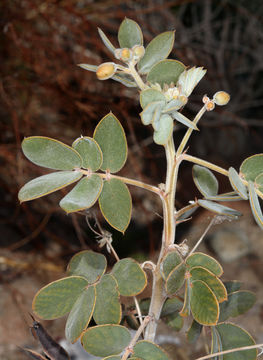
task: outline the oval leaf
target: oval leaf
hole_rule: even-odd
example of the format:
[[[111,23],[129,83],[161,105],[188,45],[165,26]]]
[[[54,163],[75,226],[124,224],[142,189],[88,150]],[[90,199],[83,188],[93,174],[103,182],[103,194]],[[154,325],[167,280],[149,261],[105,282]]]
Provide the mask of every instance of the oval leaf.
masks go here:
[[[142,74],[147,74],[153,66],[160,61],[168,57],[173,47],[174,41],[174,31],[169,31],[162,33],[155,37],[147,46],[143,58],[139,61],[138,66],[139,72]]]
[[[161,145],[166,145],[172,135],[173,131],[173,120],[170,115],[165,114],[161,116],[160,121],[158,127],[158,131],[154,131],[154,135],[153,138],[155,143]]]
[[[253,215],[255,220],[260,227],[262,230],[263,228],[263,216],[262,212],[258,198],[254,185],[250,180],[248,184],[249,192],[249,199],[252,212]]]
[[[127,143],[125,134],[122,126],[117,118],[111,113],[108,113],[99,123],[96,127],[94,133],[94,138],[97,142],[102,150],[103,156],[103,162],[101,166],[101,170],[108,171],[112,173],[118,172],[124,165],[126,161],[127,157]]]
[[[224,285],[213,273],[206,269],[202,267],[192,267],[190,271],[191,277],[191,281],[197,280],[201,280],[207,284],[212,291],[216,297],[219,303],[224,302],[227,298],[227,291]]]
[[[72,147],[81,155],[83,162],[83,163],[82,167],[86,169],[90,169],[93,171],[97,171],[100,167],[102,164],[102,152],[99,146],[96,141],[92,138],[88,137],[80,137],[73,142]]]
[[[240,167],[240,172],[243,177],[248,181],[254,181],[257,176],[262,173],[263,173],[263,154],[257,154],[250,157],[249,157],[243,161]]]
[[[65,332],[66,338],[69,342],[73,343],[77,341],[77,339],[81,336],[82,332],[86,329],[91,319],[94,309],[95,305],[96,293],[95,286],[89,286],[88,288],[84,289],[74,304],[70,312],[66,323]]]
[[[147,80],[148,82],[153,84],[158,83],[162,88],[165,84],[169,85],[172,83],[176,84],[178,80],[181,73],[185,70],[185,66],[180,62],[176,60],[173,60],[169,59],[167,60],[163,60],[154,65],[151,69],[147,76]]]
[[[219,305],[215,295],[209,287],[204,282],[200,280],[192,281],[191,288],[191,297],[190,301],[191,311],[194,318],[198,323],[203,325],[210,326],[216,325],[219,315]]]
[[[82,176],[81,172],[75,171],[60,171],[62,172],[57,172],[41,176],[30,181],[21,188],[18,194],[18,197],[21,202],[32,200],[51,193],[71,184],[79,180]]]
[[[228,295],[228,300],[220,304],[220,313],[219,322],[222,322],[226,320],[230,317],[235,317],[239,315],[243,314],[249,310],[255,303],[256,302],[256,298],[255,294],[249,291],[236,291]]]
[[[164,95],[161,91],[154,89],[147,89],[140,92],[140,104],[143,109],[149,104],[153,102],[161,101],[166,102],[166,99]]]
[[[235,191],[231,192],[220,194],[216,196],[212,196],[206,197],[206,200],[219,201],[223,201],[221,202],[228,201],[239,201],[244,199],[236,193],[237,192],[233,192]]]
[[[218,192],[218,182],[216,178],[212,172],[208,169],[202,166],[196,165],[194,165],[192,170],[193,178],[194,182],[198,189],[204,197],[212,196],[216,196]]]
[[[162,349],[157,345],[151,342],[143,340],[144,341],[138,341],[134,347],[133,350],[133,356],[136,357],[141,358],[144,360],[170,360],[168,356],[163,349]]]
[[[143,45],[143,37],[142,32],[140,27],[135,21],[128,18],[125,18],[122,22],[119,28],[118,33],[118,39],[120,47],[121,48],[131,48],[135,45]]]
[[[230,182],[232,187],[242,198],[246,200],[248,199],[247,190],[246,186],[243,183],[236,170],[232,167],[230,167],[228,171],[229,177]]]
[[[75,168],[80,168],[82,165],[82,160],[78,152],[69,146],[57,140],[46,137],[36,136],[32,136],[24,139],[22,143],[22,149],[25,156],[32,162],[37,165],[48,168],[56,170],[72,170]]]
[[[94,312],[93,317],[95,321],[98,325],[107,324],[119,324],[121,319],[122,312],[121,311],[121,305],[119,299],[119,293],[117,289],[117,283],[112,275],[107,274],[102,277],[100,281],[96,286],[96,291],[97,295],[96,304]]]
[[[35,314],[39,317],[43,319],[49,320],[61,317],[68,313],[70,311],[78,297],[79,297],[83,290],[88,284],[87,280],[85,278],[77,276],[71,276],[53,282],[42,288],[34,297],[32,307]]]
[[[112,325],[101,325],[89,328],[84,333],[81,338],[82,345],[87,352],[95,356],[103,357],[112,355],[116,355],[122,352],[129,343],[131,339],[131,336],[127,328],[123,326],[111,324]]]
[[[222,351],[243,347],[256,345],[254,340],[249,333],[240,327],[230,323],[223,323],[216,326],[216,329],[220,337],[221,347],[222,345]],[[231,353],[224,355],[223,360],[256,360],[257,356],[257,349],[250,349],[252,350],[239,351]]]
[[[86,278],[89,284],[96,282],[104,273],[106,269],[107,263],[105,256],[99,253],[94,252],[89,250],[84,250],[74,255],[71,259],[68,265],[68,269],[67,270],[69,275],[76,275],[81,276]]]
[[[171,271],[176,267],[182,262],[182,258],[181,257],[177,251],[172,251],[165,256],[161,265],[161,273],[164,280],[166,280]]]
[[[121,360],[121,358],[122,357],[118,356],[112,355],[114,356],[110,356],[103,359],[104,360]]]
[[[172,270],[167,278],[165,286],[168,294],[171,295],[175,294],[183,285],[185,280],[185,275],[186,267],[185,263],[182,263],[180,264]]]
[[[78,183],[65,197],[61,199],[60,204],[59,202],[60,207],[68,213],[75,212],[85,209],[90,208],[97,200],[102,190],[103,182],[100,176],[96,174],[92,174],[91,176],[85,177],[81,180]]]
[[[199,266],[204,267],[210,271],[215,275],[219,277],[223,274],[223,270],[221,265],[212,257],[206,254],[199,252],[198,252],[191,254],[186,260],[186,264],[188,265],[191,270],[192,267]]]
[[[209,200],[199,200],[197,201],[200,206],[208,210],[221,215],[228,216],[235,218],[239,217],[243,214],[238,211],[234,209],[216,203]]]
[[[112,274],[116,280],[118,284],[118,290],[122,296],[134,296],[142,292],[147,284],[147,280],[146,275],[142,268],[140,266],[135,260],[130,258],[126,258],[118,261],[114,266],[112,270]]]
[[[132,204],[131,197],[129,191],[127,187],[120,179],[113,179],[104,182],[103,189],[99,198],[99,205],[102,213],[107,222],[114,228],[124,233],[129,224],[131,216]]]

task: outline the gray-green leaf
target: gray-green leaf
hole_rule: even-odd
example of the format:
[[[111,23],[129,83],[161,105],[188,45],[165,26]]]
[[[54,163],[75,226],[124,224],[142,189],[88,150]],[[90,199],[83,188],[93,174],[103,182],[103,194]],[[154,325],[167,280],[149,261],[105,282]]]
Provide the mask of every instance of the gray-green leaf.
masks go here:
[[[39,166],[40,166],[56,170],[72,170],[75,168],[81,168],[82,164],[82,160],[78,152],[69,146],[57,140],[51,138],[39,136],[32,136],[24,139],[22,143],[22,149],[24,154],[30,161]]]
[[[118,35],[118,39],[120,47],[121,48],[131,48],[135,45],[143,45],[143,37],[142,32],[140,27],[135,21],[128,18],[125,18],[122,22],[119,28]]]
[[[57,172],[41,176],[30,181],[23,186],[20,190],[18,194],[18,199],[19,197],[20,202],[28,201],[34,199],[44,196],[58,190],[75,182],[82,177],[82,173],[77,171],[60,171],[62,172]]]
[[[84,209],[89,208],[96,202],[102,190],[103,182],[100,176],[96,174],[92,174],[90,177],[86,177],[79,181],[77,185],[61,200],[59,204],[63,210],[64,210],[68,213],[79,211]]]
[[[155,37],[147,46],[145,50],[145,53],[142,59],[139,61],[138,66],[139,72],[142,74],[147,74],[153,66],[154,65],[158,62],[168,57],[173,47],[174,41],[174,31],[168,31],[163,33],[162,33]]]

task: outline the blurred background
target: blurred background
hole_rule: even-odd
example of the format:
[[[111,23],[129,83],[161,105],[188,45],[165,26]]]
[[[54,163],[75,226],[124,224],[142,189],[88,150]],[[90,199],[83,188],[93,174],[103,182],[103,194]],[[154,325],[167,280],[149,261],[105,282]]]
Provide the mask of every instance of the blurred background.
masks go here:
[[[83,215],[65,215],[57,204],[65,193],[65,189],[40,199],[20,205],[17,199],[18,191],[27,181],[48,172],[28,161],[21,152],[21,142],[25,136],[36,135],[49,136],[70,145],[80,135],[92,136],[95,126],[102,117],[111,111],[119,118],[126,132],[129,146],[129,157],[121,175],[142,180],[156,185],[164,181],[165,161],[163,148],[153,144],[150,127],[141,127],[137,91],[110,80],[99,82],[94,74],[76,67],[78,63],[98,64],[114,60],[99,38],[97,26],[104,31],[117,48],[117,29],[125,16],[137,21],[143,30],[145,46],[155,36],[164,31],[176,29],[175,46],[170,57],[181,61],[188,66],[204,66],[208,73],[197,87],[183,111],[191,120],[202,105],[201,100],[204,93],[211,97],[216,91],[225,90],[231,94],[231,102],[226,106],[206,114],[200,123],[200,133],[193,135],[189,143],[189,153],[228,168],[233,165],[237,170],[244,159],[250,155],[262,152],[263,126],[263,29],[262,25],[263,9],[262,1],[230,0],[140,0],[136,1],[104,0],[9,0],[0,2],[0,104],[0,218],[0,358],[4,360],[26,359],[16,346],[38,346],[29,331],[31,304],[32,298],[38,289],[49,282],[63,276],[67,262],[74,253],[83,249],[99,250],[96,238],[89,229]],[[256,291],[259,301],[248,315],[239,319],[259,342],[263,343],[263,296],[262,281],[263,235],[254,222],[246,202],[226,204],[245,213],[242,220],[213,227],[201,248],[219,259],[225,270],[225,278],[244,281],[244,288]],[[124,237],[105,224],[105,228],[113,233],[113,244],[120,256],[134,256],[141,262],[149,256],[154,260],[160,244],[161,228],[161,209],[159,201],[153,195],[131,188],[133,199],[132,221]],[[193,221],[178,226],[177,243],[187,238],[189,245],[194,244],[203,232],[212,215],[201,211],[195,215]],[[178,185],[177,208],[200,196],[193,183],[191,164],[183,164]],[[185,350],[185,339],[175,333],[170,345],[174,359],[192,359],[194,354],[204,354],[204,342],[194,348]],[[55,338],[63,338],[63,320],[44,323]],[[229,183],[219,176],[221,192],[230,190]],[[186,130],[182,127],[174,134],[177,145]],[[112,264],[114,259],[103,250]]]

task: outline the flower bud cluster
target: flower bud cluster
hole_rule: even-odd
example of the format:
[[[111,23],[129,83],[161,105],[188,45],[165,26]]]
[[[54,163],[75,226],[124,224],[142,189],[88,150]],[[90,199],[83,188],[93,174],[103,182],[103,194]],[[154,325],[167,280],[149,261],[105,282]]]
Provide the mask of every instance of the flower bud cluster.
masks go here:
[[[202,100],[205,105],[205,107],[207,111],[211,111],[215,108],[215,104],[220,106],[224,106],[225,105],[229,102],[230,98],[230,96],[227,92],[222,91],[216,92],[213,97],[213,99],[211,99],[206,95],[205,94]]]
[[[135,64],[144,56],[145,50],[144,46],[140,45],[135,45],[131,48],[120,48],[116,49],[114,54],[116,59],[120,60],[126,63],[133,62],[133,64]]]

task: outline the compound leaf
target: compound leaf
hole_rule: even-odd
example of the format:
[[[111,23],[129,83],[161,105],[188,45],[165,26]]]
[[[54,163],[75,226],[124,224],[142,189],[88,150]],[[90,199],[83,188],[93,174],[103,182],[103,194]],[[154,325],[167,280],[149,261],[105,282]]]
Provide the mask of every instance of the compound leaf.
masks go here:
[[[87,329],[82,335],[81,340],[82,345],[87,352],[95,356],[104,357],[112,355],[117,355],[123,351],[128,345],[131,339],[131,336],[129,330],[123,326],[112,324],[108,324],[106,325],[100,325],[93,327]]]
[[[75,171],[59,171],[61,172],[56,172],[38,177],[30,181],[23,186],[18,193],[18,197],[21,202],[32,200],[51,193],[71,184],[79,180],[82,176],[81,172]]]
[[[56,170],[72,170],[75,168],[81,168],[82,164],[82,159],[78,152],[71,147],[57,140],[51,138],[40,136],[32,136],[24,139],[22,143],[22,149],[24,154],[30,161],[39,166],[40,166]]]

